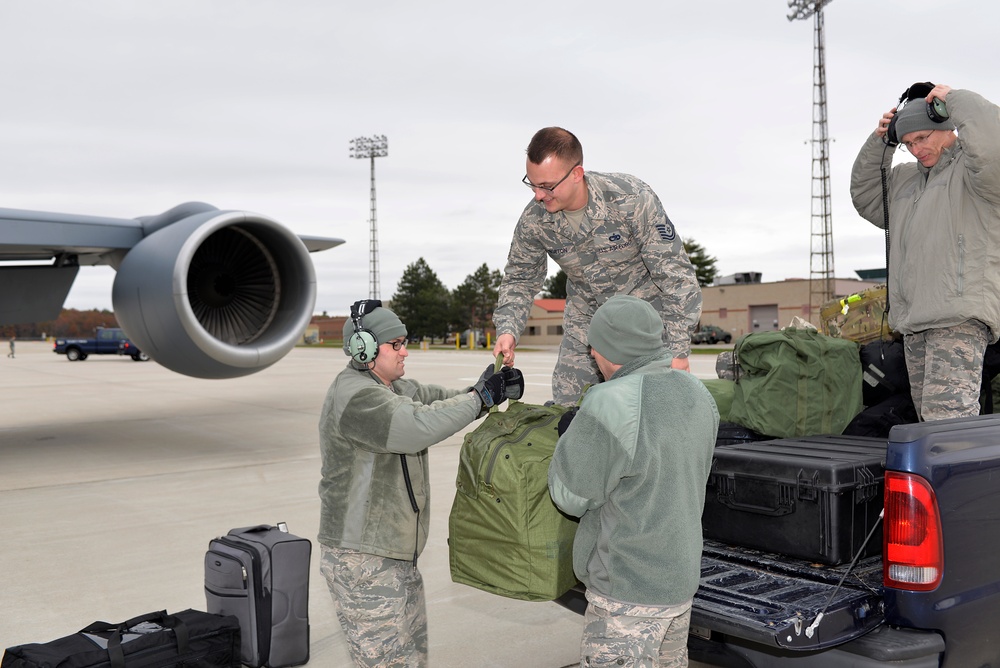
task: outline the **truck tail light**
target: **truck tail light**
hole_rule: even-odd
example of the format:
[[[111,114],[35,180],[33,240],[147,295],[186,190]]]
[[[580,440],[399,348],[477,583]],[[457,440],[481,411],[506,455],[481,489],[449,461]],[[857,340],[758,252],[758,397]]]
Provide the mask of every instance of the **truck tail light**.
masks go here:
[[[885,586],[914,591],[927,591],[935,589],[940,582],[943,572],[943,557],[940,515],[935,495],[929,483],[921,477],[911,474],[887,471],[885,477],[885,496],[883,570]]]

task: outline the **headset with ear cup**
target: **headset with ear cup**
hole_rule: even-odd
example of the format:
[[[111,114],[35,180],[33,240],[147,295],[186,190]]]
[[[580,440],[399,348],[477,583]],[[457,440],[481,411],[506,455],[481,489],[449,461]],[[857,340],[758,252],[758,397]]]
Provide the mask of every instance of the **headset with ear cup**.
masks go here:
[[[900,138],[896,136],[895,127],[900,109],[907,104],[915,100],[924,100],[934,87],[932,82],[919,82],[912,85],[900,96],[896,111],[887,128],[885,140],[888,145],[895,146],[900,143]],[[949,114],[944,101],[934,97],[931,103],[926,103],[926,111],[929,118],[936,123],[941,123],[949,119]]]
[[[363,327],[363,316],[382,305],[381,301],[376,299],[369,299],[356,301],[351,307],[351,317],[355,331],[348,340],[348,350],[353,361],[359,364],[366,364],[374,361],[378,354],[379,342],[375,334],[370,330]]]

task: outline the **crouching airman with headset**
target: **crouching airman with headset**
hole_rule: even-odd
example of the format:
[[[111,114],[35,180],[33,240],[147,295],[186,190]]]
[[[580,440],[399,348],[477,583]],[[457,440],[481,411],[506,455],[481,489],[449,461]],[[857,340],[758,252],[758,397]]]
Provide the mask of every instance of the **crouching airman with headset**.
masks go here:
[[[344,352],[351,358],[346,368],[338,374],[328,391],[319,424],[322,461],[320,533],[321,569],[331,591],[353,660],[359,666],[425,666],[427,662],[427,627],[425,594],[416,559],[425,546],[429,527],[428,448],[468,426],[495,404],[522,397],[524,382],[519,370],[506,367],[496,374],[491,364],[473,387],[450,389],[403,378],[408,330],[398,317],[377,300],[356,301],[344,326]]]
[[[985,348],[1000,335],[1000,108],[977,93],[928,82],[914,84],[904,92],[897,106],[884,113],[854,162],[851,180],[851,196],[859,215],[887,232],[888,325],[903,336],[905,357],[915,409],[923,421],[977,414]],[[895,149],[906,150],[916,159],[891,166]]]

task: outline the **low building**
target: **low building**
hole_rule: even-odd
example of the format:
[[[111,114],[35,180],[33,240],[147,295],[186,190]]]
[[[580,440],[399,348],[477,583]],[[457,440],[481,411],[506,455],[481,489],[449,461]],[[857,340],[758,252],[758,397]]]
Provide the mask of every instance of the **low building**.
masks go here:
[[[304,334],[304,341],[307,343],[320,343],[324,341],[339,340],[343,338],[343,330],[345,323],[349,318],[349,316],[328,316],[314,315]]]
[[[821,324],[818,309],[810,309],[810,281],[806,279],[791,279],[768,283],[759,282],[759,274],[752,273],[735,275],[733,280],[702,288],[703,304],[701,325],[715,325],[731,333],[734,340],[747,333],[759,331],[773,331],[785,327],[797,316],[820,328]],[[566,299],[534,299],[525,328],[518,342],[518,346],[559,346],[563,336],[563,316]],[[305,340],[311,342],[340,340],[347,316],[314,317],[305,334]],[[877,285],[880,281],[852,279],[834,280],[834,292],[839,297],[847,296]],[[490,331],[490,345],[495,341],[495,332]]]
[[[561,342],[563,335],[563,315],[565,307],[565,299],[535,299],[531,308],[525,329],[518,341],[518,347],[524,347],[533,345],[558,346]]]
[[[703,303],[701,325],[715,325],[731,333],[734,340],[745,334],[760,331],[773,331],[786,327],[797,316],[821,328],[819,309],[810,306],[810,279],[789,279],[770,283],[750,282],[735,282],[702,287]],[[838,298],[851,295],[878,284],[876,280],[834,279],[834,293]]]
[[[765,283],[759,281],[760,273],[750,272],[723,278],[716,285],[702,287],[703,305],[700,325],[715,325],[732,334],[734,340],[747,333],[761,331],[774,331],[786,327],[797,316],[821,329],[819,310],[810,306],[810,281],[806,279],[789,279],[777,282]],[[525,329],[519,341],[518,346],[539,345],[560,345],[563,333],[562,321],[565,299],[535,299]],[[834,279],[834,292],[837,297],[845,297],[877,285],[885,280]]]

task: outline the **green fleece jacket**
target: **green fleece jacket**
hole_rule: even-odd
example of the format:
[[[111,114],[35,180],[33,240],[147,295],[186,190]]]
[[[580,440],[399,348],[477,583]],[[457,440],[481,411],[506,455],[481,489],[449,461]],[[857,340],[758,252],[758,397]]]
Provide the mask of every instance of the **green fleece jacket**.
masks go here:
[[[322,461],[322,478],[319,485],[321,507],[319,543],[400,560],[415,559],[424,548],[429,528],[429,490],[427,448],[454,434],[475,420],[480,413],[480,400],[465,389],[449,389],[403,378],[387,386],[370,373],[349,366],[336,377],[329,390],[322,410],[319,426]],[[405,458],[417,512],[413,509],[404,476],[401,455]]]
[[[664,606],[689,602],[699,585],[702,544],[701,518],[719,422],[716,404],[702,382],[687,372],[671,369],[669,356],[639,358],[620,368],[609,381],[594,386],[585,394],[578,413],[557,444],[549,470],[549,490],[556,505],[565,512],[581,518],[574,542],[574,572],[590,591],[624,603]]]

